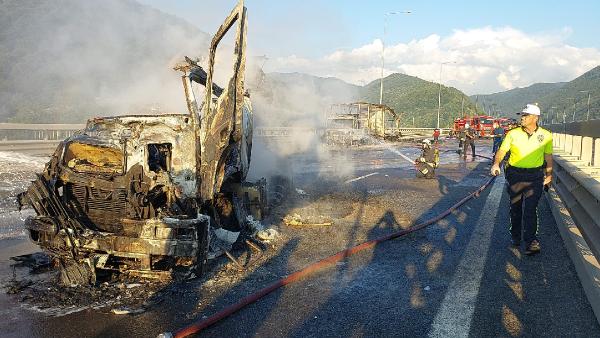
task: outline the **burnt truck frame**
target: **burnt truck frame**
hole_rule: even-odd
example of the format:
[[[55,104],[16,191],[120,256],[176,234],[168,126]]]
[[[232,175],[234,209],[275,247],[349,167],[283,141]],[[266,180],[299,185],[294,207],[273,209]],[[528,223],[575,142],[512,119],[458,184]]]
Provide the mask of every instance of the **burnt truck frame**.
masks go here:
[[[175,69],[183,72],[182,79],[189,114],[137,115],[91,118],[83,131],[61,142],[42,172],[26,191],[19,196],[19,203],[32,205],[38,216],[28,218],[25,225],[31,239],[52,256],[61,266],[61,280],[63,284],[95,284],[98,271],[119,272],[154,278],[170,278],[179,271],[183,276],[200,275],[207,260],[212,227],[244,232],[248,225],[248,214],[260,219],[266,202],[264,179],[253,185],[245,181],[250,162],[252,139],[252,107],[244,89],[246,34],[246,9],[241,0],[219,28],[210,45],[207,72],[187,57]],[[213,83],[215,56],[219,42],[235,24],[236,28],[232,77],[223,89]],[[206,89],[203,105],[199,106],[192,89],[192,82],[202,83]]]

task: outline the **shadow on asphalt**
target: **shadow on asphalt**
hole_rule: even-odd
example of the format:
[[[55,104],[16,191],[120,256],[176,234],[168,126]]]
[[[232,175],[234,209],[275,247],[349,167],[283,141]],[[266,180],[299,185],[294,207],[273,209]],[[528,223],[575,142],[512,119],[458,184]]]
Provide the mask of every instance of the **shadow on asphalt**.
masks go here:
[[[398,239],[379,244],[371,254],[361,253],[347,259],[345,263],[317,279],[330,279],[332,294],[307,316],[305,322],[294,329],[289,336],[295,337],[316,336],[353,336],[357,335],[374,336],[422,336],[427,334],[463,251],[482,210],[469,202],[455,213],[423,230]],[[439,189],[445,193],[430,209],[419,217],[417,223],[440,213],[478,187],[462,186],[457,182],[443,175],[438,175]],[[372,227],[368,237],[373,239],[402,229],[392,211],[388,209]],[[488,163],[479,163],[462,181],[483,183],[487,177]],[[477,199],[485,201],[489,189]],[[356,224],[361,222],[359,213]]]

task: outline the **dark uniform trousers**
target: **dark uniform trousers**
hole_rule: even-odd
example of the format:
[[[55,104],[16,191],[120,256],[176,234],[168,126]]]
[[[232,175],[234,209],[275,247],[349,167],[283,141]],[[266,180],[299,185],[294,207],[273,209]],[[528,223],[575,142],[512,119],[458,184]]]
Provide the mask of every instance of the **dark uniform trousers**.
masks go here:
[[[475,144],[473,139],[466,138],[463,144],[463,155],[466,159],[467,154],[467,150],[469,146],[470,146],[472,154],[472,157],[475,158]]]
[[[525,243],[529,243],[537,238],[536,237],[538,227],[537,214],[537,206],[543,191],[544,172],[542,168],[526,168],[508,167],[506,170],[506,177],[508,184],[508,191],[510,199],[510,209],[511,227],[510,231],[513,239],[520,240],[522,228],[523,230],[523,239]]]

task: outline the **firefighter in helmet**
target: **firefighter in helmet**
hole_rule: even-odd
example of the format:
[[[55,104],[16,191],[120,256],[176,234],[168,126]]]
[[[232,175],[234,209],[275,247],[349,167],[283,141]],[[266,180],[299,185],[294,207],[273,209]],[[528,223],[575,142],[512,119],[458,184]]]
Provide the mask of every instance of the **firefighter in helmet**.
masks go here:
[[[438,166],[439,162],[439,153],[438,148],[432,147],[431,142],[428,138],[422,141],[422,152],[420,157],[415,160],[415,164],[417,172],[416,174],[418,178],[435,178],[435,170]]]

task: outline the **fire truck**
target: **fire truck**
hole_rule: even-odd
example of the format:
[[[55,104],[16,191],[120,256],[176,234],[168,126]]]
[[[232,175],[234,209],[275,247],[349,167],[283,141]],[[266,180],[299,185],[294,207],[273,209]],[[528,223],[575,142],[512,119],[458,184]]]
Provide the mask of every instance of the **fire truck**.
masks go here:
[[[490,137],[493,131],[493,127],[494,119],[492,116],[482,115],[480,116],[476,116],[471,119],[471,126],[476,132],[479,137]]]
[[[467,123],[471,124],[471,119],[472,118],[464,116],[466,117],[459,118],[455,118],[451,132],[451,136],[457,136],[459,132],[465,128],[465,124]]]
[[[493,126],[494,118],[490,116],[484,115],[479,116],[456,118],[454,121],[452,132],[453,135],[457,135],[459,132],[465,128],[465,124],[469,124],[471,128],[475,131],[476,135],[480,137],[490,137],[493,130]]]
[[[512,128],[512,126],[513,126],[517,125],[517,121],[515,119],[511,118],[500,118],[496,119],[496,121],[504,130],[506,132]]]

